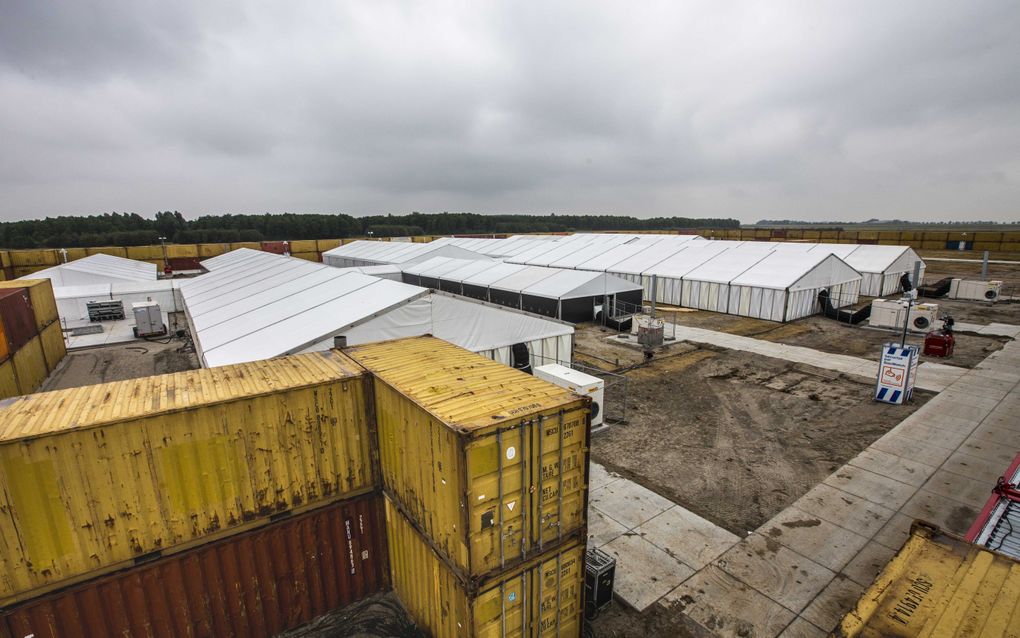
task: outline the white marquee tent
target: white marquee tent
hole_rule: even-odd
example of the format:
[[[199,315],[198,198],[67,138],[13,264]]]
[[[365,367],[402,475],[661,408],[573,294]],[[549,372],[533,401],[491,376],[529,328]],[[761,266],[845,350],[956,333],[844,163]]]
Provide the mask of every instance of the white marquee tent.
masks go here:
[[[20,279],[34,279],[49,278],[54,287],[105,284],[120,282],[157,281],[157,265],[149,263],[100,253],[38,271],[25,276]]]
[[[431,334],[499,360],[508,360],[513,344],[527,343],[534,365],[555,361],[570,364],[573,329],[569,324],[431,291],[427,289],[298,259],[254,251],[223,255],[208,274],[180,282],[181,293],[197,352],[204,366],[211,367],[332,347],[334,335],[347,335],[349,344],[385,339],[392,335]]]
[[[341,267],[354,267],[384,265],[397,265],[415,263],[439,256],[443,256],[470,259],[489,259],[488,256],[465,249],[453,244],[449,239],[443,238],[432,242],[420,243],[365,241],[356,241],[338,247],[323,253],[323,263],[330,266]]]

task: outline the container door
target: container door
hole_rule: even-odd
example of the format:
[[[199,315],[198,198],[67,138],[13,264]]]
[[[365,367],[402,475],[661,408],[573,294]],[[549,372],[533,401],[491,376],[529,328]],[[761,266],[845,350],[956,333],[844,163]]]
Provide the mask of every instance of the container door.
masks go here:
[[[535,441],[534,448],[536,459],[540,459],[536,466],[533,476],[535,483],[531,529],[533,551],[537,553],[554,545],[583,527],[586,520],[587,430],[588,410],[579,403],[572,409],[540,416],[534,430]]]
[[[530,547],[525,531],[528,527],[530,511],[531,434],[532,422],[522,421],[467,443],[468,466],[467,470],[468,486],[471,573],[482,574],[517,563],[527,558]]]

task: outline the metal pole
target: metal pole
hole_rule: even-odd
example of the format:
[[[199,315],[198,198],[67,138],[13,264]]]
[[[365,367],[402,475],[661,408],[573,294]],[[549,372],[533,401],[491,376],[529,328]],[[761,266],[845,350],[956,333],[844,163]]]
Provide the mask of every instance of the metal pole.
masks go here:
[[[650,315],[653,319],[656,314],[657,281],[657,275],[653,273],[651,284],[651,311]]]
[[[989,274],[989,251],[985,250],[983,254],[982,268],[981,277],[983,281],[987,281]]]
[[[909,326],[910,312],[917,289],[917,283],[920,273],[921,262],[917,261],[914,265],[914,269],[911,282],[912,286],[911,294],[908,294],[907,302],[908,301],[905,317],[901,342],[901,346],[905,348],[908,345],[906,340]]]

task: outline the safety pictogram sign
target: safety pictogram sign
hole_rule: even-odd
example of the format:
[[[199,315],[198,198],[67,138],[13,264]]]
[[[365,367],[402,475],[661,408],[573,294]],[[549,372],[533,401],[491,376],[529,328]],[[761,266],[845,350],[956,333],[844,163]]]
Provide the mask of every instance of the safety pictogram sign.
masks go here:
[[[890,343],[884,345],[876,382],[875,400],[895,404],[901,404],[910,399],[915,380],[918,361],[918,347]]]

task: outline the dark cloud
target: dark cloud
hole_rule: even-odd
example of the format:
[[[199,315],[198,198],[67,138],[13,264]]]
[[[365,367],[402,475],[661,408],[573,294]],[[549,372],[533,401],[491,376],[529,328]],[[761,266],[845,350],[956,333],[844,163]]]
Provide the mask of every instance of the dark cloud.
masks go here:
[[[1020,7],[1010,2],[786,3],[657,2],[635,6],[573,2],[539,5],[376,2],[336,5],[112,2],[54,3],[0,0],[0,213],[5,219],[49,214],[173,208],[194,215],[213,212],[470,210],[481,212],[577,211],[714,216],[832,218],[1020,218],[1020,64]]]

